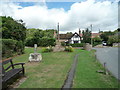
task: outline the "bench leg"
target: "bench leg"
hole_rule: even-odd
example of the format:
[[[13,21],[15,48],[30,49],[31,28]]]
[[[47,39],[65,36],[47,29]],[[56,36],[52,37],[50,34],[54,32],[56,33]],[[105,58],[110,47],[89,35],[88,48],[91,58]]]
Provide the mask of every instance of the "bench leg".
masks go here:
[[[22,73],[23,71],[23,76],[25,74],[25,70],[24,67]]]

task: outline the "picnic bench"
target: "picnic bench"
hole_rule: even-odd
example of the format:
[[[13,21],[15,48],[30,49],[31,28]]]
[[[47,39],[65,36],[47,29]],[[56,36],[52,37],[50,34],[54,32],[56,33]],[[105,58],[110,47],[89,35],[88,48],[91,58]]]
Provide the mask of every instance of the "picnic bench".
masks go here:
[[[16,75],[22,73],[24,75],[25,72],[24,67],[23,65],[26,63],[15,63],[14,65],[12,59],[8,59],[10,60],[2,61],[2,85],[6,85],[7,81],[8,81]],[[21,67],[19,68],[14,67],[17,65],[21,65]],[[10,64],[10,65],[6,67],[4,65],[6,64]]]

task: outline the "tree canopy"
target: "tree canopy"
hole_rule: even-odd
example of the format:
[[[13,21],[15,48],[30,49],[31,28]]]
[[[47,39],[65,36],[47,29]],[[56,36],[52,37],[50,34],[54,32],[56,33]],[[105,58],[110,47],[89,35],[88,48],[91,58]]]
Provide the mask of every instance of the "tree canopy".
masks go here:
[[[25,28],[24,24],[22,20],[16,20],[18,21],[15,20],[11,17],[1,16],[2,20],[2,38],[7,39],[11,39],[24,41],[26,38],[26,26]]]
[[[88,27],[86,30],[82,32],[83,36],[83,42],[86,43],[90,43],[91,39],[91,31],[89,31]]]

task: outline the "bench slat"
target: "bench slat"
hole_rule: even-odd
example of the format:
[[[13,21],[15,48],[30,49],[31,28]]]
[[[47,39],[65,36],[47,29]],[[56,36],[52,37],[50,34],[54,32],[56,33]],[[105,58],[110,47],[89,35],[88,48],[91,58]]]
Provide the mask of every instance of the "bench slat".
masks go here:
[[[22,71],[22,68],[18,68],[20,69],[13,69],[5,73],[5,76],[3,78],[3,82],[5,82],[18,73]]]

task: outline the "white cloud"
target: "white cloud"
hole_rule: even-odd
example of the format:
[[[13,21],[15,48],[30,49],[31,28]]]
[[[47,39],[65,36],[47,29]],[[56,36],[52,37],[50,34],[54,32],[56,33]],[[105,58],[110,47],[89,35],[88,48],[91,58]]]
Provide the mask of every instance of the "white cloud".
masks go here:
[[[18,4],[12,3],[2,3],[2,10],[0,10],[0,15],[12,16],[15,19],[21,19],[25,22],[27,27],[30,28],[35,28],[48,29],[50,28],[57,29],[57,24],[59,21],[60,25],[60,31],[62,32],[66,32],[68,31],[73,32],[78,31],[78,28],[82,28],[83,29],[91,26],[89,25],[92,24],[93,24],[93,32],[98,31],[99,27],[102,30],[113,30],[117,28],[118,26],[118,6],[117,2],[111,3],[110,1],[96,2],[94,1],[96,0],[87,0],[87,1],[79,3],[74,3],[71,7],[69,11],[66,11],[62,8],[57,9],[59,8],[48,9],[47,6],[42,6],[44,5],[37,4],[33,6],[23,7]]]

